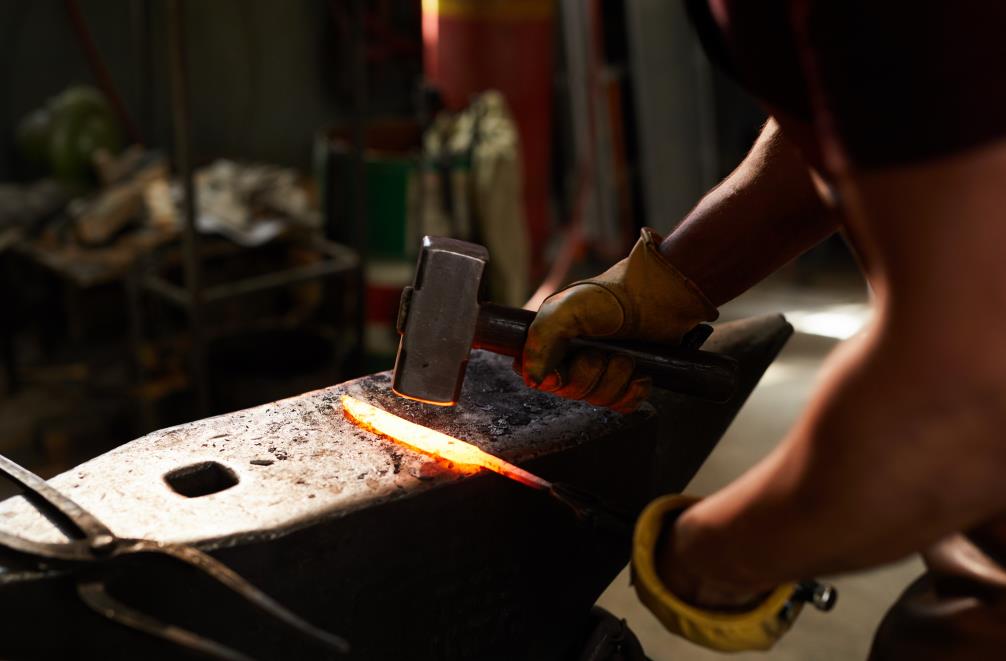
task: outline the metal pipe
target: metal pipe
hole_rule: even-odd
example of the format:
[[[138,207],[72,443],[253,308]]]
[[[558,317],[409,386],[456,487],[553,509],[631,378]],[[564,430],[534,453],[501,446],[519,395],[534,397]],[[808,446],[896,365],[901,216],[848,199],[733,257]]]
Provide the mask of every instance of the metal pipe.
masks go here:
[[[198,232],[196,226],[196,194],[193,176],[191,122],[188,94],[182,4],[181,0],[167,0],[167,11],[168,52],[175,162],[184,190],[183,208],[185,221],[183,231],[183,261],[185,285],[188,292],[188,316],[192,345],[190,360],[197,401],[198,412],[204,416],[209,412],[209,400],[204,337],[202,280]]]
[[[136,110],[136,121],[139,133],[154,142],[153,82],[156,78],[153,72],[152,51],[151,8],[146,0],[131,0],[129,5],[131,39],[130,48],[131,54],[135,61],[133,69],[133,90]]]
[[[354,183],[353,208],[353,248],[357,251],[360,261],[354,312],[354,323],[357,340],[357,349],[354,360],[350,359],[350,368],[354,375],[363,373],[365,344],[364,340],[366,293],[367,284],[366,269],[368,248],[366,198],[366,171],[365,166],[367,91],[367,52],[365,15],[367,3],[363,0],[353,0],[351,4],[352,18],[352,53],[353,125],[352,136],[354,161],[353,174]]]
[[[142,288],[157,294],[171,303],[183,309],[187,309],[189,305],[189,296],[187,290],[157,275],[153,275],[147,277],[142,280]]]
[[[270,289],[288,286],[355,269],[357,262],[343,262],[333,259],[323,261],[274,273],[255,276],[207,288],[204,293],[204,299],[208,302],[214,302]]]

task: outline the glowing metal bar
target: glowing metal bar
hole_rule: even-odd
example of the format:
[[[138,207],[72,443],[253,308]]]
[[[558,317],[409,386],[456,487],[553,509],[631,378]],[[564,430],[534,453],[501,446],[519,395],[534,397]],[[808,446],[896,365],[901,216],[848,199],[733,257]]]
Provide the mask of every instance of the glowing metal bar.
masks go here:
[[[358,425],[385,436],[394,441],[424,453],[465,466],[485,468],[535,489],[551,489],[551,483],[502,459],[485,452],[477,447],[461,440],[411,422],[347,395],[342,395],[341,400],[345,414]]]

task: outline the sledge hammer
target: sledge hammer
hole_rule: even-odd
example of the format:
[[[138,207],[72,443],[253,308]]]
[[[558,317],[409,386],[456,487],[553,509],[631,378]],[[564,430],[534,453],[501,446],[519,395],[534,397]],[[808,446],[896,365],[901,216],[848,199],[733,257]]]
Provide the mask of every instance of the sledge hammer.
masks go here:
[[[482,349],[516,358],[521,356],[528,328],[536,315],[531,311],[498,305],[482,300],[483,282],[489,258],[488,250],[481,245],[448,238],[425,236],[422,242],[413,284],[403,290],[397,324],[401,336],[393,374],[393,389],[398,395],[431,404],[449,406],[457,404],[471,348]],[[698,349],[711,332],[711,327],[700,325],[688,334],[679,347],[620,341],[580,338],[569,341],[570,350],[595,349],[632,358],[637,375],[652,377],[654,386],[712,401],[725,401],[732,395],[736,384],[737,365],[732,358]]]

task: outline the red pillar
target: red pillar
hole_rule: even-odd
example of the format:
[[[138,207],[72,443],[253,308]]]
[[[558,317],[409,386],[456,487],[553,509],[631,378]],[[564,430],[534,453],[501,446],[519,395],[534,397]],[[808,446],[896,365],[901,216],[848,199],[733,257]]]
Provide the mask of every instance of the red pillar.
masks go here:
[[[518,125],[522,150],[524,204],[531,246],[533,274],[541,272],[541,254],[549,227],[548,217],[549,197],[555,3],[551,0],[423,0],[424,69],[427,79],[439,88],[449,109],[458,110],[465,107],[474,94],[490,89],[496,89],[503,93]]]

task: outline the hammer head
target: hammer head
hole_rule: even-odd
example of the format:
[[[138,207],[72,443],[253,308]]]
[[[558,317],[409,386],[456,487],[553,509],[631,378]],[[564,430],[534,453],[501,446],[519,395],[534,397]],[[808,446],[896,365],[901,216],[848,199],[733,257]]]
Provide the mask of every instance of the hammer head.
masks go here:
[[[413,285],[404,290],[398,320],[398,330],[401,336],[393,377],[393,390],[400,396],[436,405],[449,406],[457,403],[476,329],[483,278],[489,258],[487,249],[480,245],[448,238],[425,236],[422,242]]]

